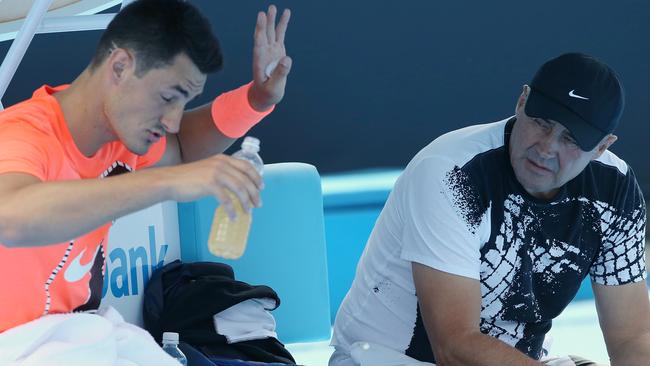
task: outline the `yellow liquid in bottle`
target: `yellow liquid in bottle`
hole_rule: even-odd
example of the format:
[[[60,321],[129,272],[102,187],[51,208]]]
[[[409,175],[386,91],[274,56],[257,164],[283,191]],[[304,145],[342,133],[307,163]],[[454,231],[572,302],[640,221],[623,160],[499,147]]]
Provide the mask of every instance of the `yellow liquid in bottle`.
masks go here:
[[[208,249],[213,255],[228,259],[237,259],[241,257],[245,250],[250,227],[252,220],[251,214],[243,210],[241,203],[235,195],[229,192],[230,197],[236,212],[235,220],[231,220],[224,208],[220,206],[216,209],[213,220],[208,241]]]

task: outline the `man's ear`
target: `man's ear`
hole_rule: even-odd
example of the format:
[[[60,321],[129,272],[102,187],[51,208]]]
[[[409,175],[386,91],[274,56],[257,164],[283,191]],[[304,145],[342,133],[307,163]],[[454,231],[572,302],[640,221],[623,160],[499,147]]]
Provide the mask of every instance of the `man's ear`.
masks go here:
[[[530,91],[530,87],[528,85],[524,85],[522,89],[522,92],[518,98],[516,107],[515,112],[515,114],[518,114],[520,110],[522,110],[525,105],[527,99]]]
[[[110,73],[110,77],[111,81],[115,83],[119,83],[126,78],[126,76],[134,72],[135,66],[135,61],[132,55],[128,50],[121,48],[115,48],[111,53],[107,61],[108,71]]]
[[[614,142],[618,139],[616,135],[610,134],[603,139],[595,149],[594,152],[594,157],[590,160],[594,160],[600,157]]]

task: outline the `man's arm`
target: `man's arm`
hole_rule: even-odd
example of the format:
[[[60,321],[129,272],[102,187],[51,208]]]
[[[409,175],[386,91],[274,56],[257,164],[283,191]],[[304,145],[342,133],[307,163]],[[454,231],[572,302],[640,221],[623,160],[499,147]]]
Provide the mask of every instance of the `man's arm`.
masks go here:
[[[190,201],[209,195],[216,196],[229,213],[235,213],[227,191],[235,193],[245,209],[260,205],[259,191],[262,187],[261,177],[249,163],[223,155],[218,155],[194,163],[178,165],[172,167],[147,169],[104,179],[90,179],[52,182],[43,182],[34,176],[22,173],[12,173],[0,174],[0,243],[9,247],[35,246],[63,242],[90,231],[116,218],[165,200]]]
[[[640,282],[618,286],[607,286],[596,284],[592,284],[595,296],[600,325],[602,330],[611,362],[613,366],[638,365],[646,365],[650,359],[650,305],[647,286],[644,280]]]
[[[284,11],[276,27],[275,22],[277,10],[275,6],[271,5],[267,13],[262,12],[258,13],[254,38],[253,61],[253,81],[247,93],[245,102],[254,112],[266,112],[283,98],[287,79],[291,66],[291,60],[286,54],[284,39],[290,16],[290,10]],[[228,136],[215,127],[212,113],[212,104],[210,103],[184,113],[177,138],[179,142],[179,150],[182,162],[192,162],[224,151],[235,141],[238,136]],[[275,62],[279,62],[268,78],[266,74],[266,67]],[[166,157],[166,161],[174,161]]]
[[[480,285],[479,281],[442,272],[421,264],[413,262],[412,266],[416,291],[424,324],[438,365],[443,366],[447,365],[516,366],[533,366],[542,364],[528,357],[516,349],[494,338],[481,333],[479,328],[480,320],[481,298]]]

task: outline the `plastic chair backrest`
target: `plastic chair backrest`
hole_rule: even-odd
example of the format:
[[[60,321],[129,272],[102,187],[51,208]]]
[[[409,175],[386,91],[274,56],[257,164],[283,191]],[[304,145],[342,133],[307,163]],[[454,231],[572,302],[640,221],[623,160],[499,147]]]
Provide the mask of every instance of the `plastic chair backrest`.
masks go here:
[[[401,173],[400,169],[371,169],[329,175],[322,178],[322,185],[324,205],[324,214],[327,242],[329,286],[330,294],[330,316],[333,323],[341,302],[349,290],[355,276],[357,265],[370,234],[396,180]]]
[[[281,163],[266,165],[264,173],[265,188],[262,192],[263,207],[253,210],[253,219],[246,252],[239,260],[226,260],[212,255],[207,248],[207,240],[217,202],[211,197],[194,202],[179,204],[179,215],[181,246],[181,256],[184,261],[217,261],[229,264],[233,267],[236,279],[255,285],[268,285],[277,292],[282,302],[280,307],[273,312],[277,325],[278,336],[281,341],[287,343],[315,341],[329,339],[331,330],[329,311],[329,301],[326,252],[323,213],[323,204],[320,177],[315,167],[304,163]]]

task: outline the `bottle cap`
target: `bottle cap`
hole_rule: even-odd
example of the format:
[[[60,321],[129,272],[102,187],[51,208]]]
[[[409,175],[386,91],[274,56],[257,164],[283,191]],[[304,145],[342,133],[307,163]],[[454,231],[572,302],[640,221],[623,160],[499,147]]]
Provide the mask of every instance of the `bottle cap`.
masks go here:
[[[242,143],[242,149],[251,150],[258,152],[260,149],[260,140],[256,138],[251,136],[247,136]]]
[[[163,343],[169,343],[178,344],[179,340],[179,334],[175,332],[164,332],[163,335],[162,339]]]

